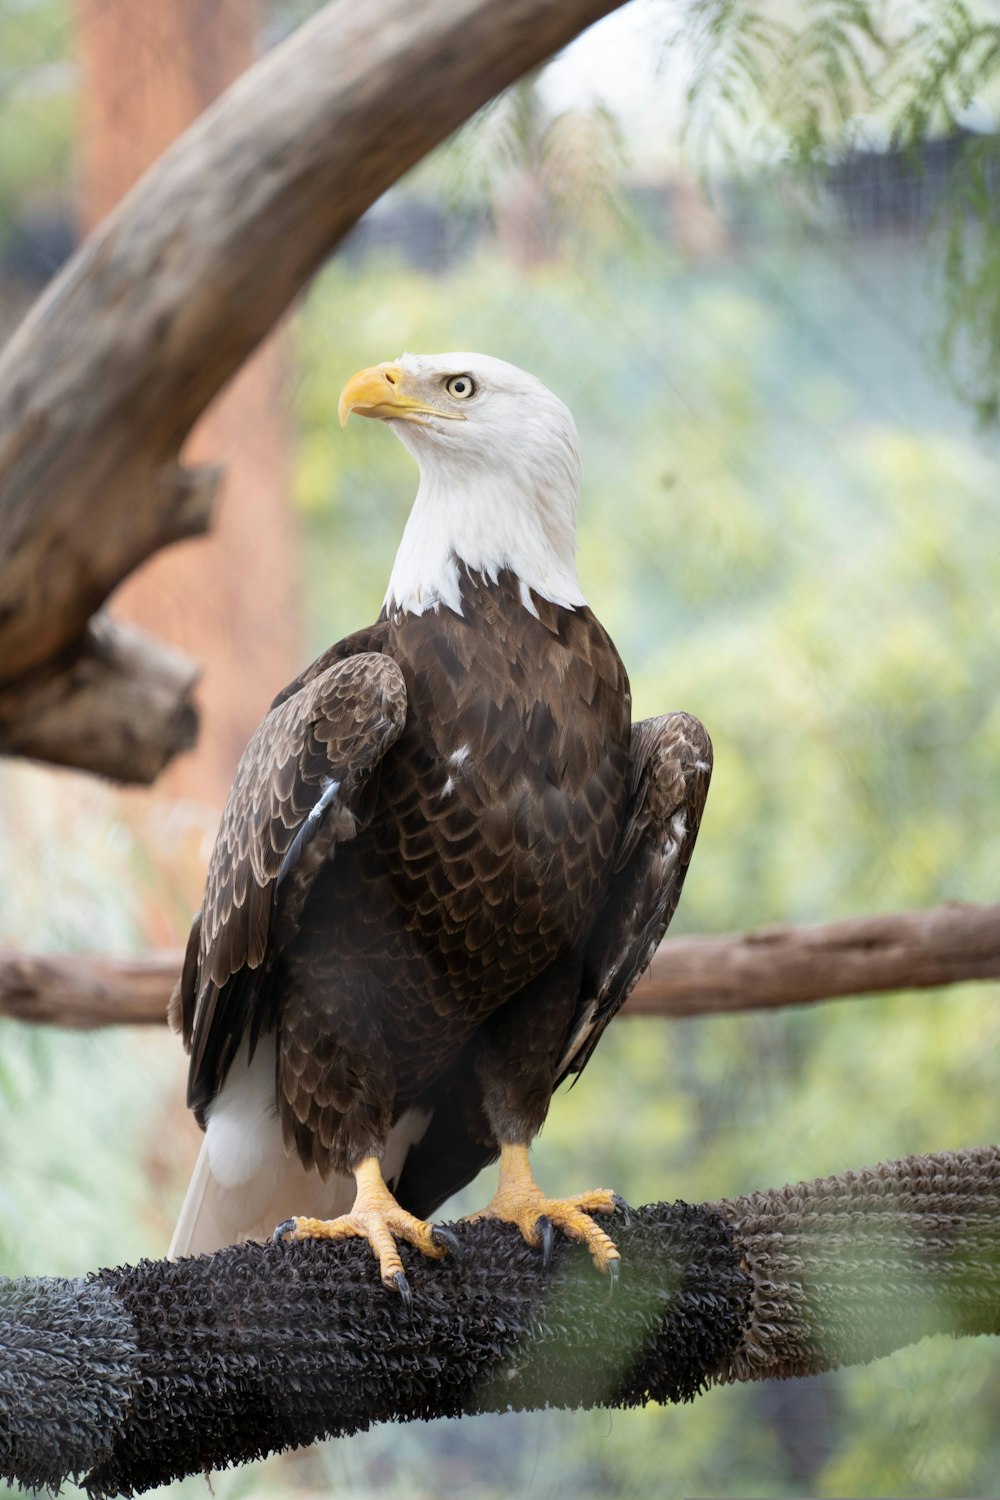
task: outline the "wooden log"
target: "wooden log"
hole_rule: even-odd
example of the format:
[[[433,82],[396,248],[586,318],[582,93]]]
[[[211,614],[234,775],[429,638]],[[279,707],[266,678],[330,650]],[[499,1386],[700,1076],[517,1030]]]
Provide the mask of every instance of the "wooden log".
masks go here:
[[[34,681],[66,653],[77,657],[88,621],[117,583],[154,550],[207,524],[207,505],[194,506],[177,455],[193,422],[276,321],[347,230],[388,186],[496,93],[557,50],[622,0],[450,0],[382,0],[376,18],[349,0],[336,0],[249,71],[176,142],[79,250],[15,333],[0,356],[0,677],[7,689],[3,730],[20,753],[48,754],[52,723],[34,745],[28,716]],[[115,768],[122,779],[142,779],[134,757]]]
[[[950,905],[930,910],[853,919],[825,925],[778,928],[714,937],[672,937],[665,940],[622,1014],[678,1018],[810,1003],[841,997],[1000,978],[1000,905]],[[44,957],[0,948],[0,1016],[82,1028],[116,1024],[163,1024],[169,995],[180,970],[182,955],[174,952],[130,960],[60,955]]]

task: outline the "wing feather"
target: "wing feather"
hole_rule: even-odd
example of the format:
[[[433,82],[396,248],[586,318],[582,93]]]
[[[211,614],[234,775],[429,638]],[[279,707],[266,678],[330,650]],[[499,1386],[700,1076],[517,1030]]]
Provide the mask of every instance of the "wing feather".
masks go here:
[[[382,757],[401,734],[406,716],[406,689],[399,666],[387,655],[369,652],[346,658],[307,679],[296,692],[279,698],[249,741],[236,773],[209,867],[203,906],[192,932],[175,1012],[179,1012],[185,1043],[191,1053],[188,1098],[200,1119],[220,1086],[244,1036],[250,1034],[251,1050],[267,1020],[263,980],[295,930],[314,879],[340,843],[353,837],[366,820],[370,785]]]
[[[698,833],[711,775],[713,754],[708,733],[697,719],[682,712],[635,723],[632,729],[628,786],[628,809],[612,865],[612,874],[603,904],[587,945],[581,997],[557,1072],[557,1079],[582,1071],[608,1023],[622,1006],[651,960],[676,909]]]

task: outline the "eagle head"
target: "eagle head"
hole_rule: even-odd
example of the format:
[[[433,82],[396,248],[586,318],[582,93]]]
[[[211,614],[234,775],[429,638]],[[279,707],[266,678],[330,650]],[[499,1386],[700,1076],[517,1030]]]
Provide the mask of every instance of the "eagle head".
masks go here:
[[[443,605],[461,613],[461,568],[493,584],[506,569],[518,579],[524,607],[534,609],[533,594],[573,608],[583,603],[575,566],[576,526],[580,465],[576,426],[567,406],[533,375],[495,357],[466,352],[431,355],[409,355],[359,371],[345,386],[338,409],[342,426],[352,413],[385,421],[414,456],[421,472],[419,488],[391,576],[385,606],[419,613]]]

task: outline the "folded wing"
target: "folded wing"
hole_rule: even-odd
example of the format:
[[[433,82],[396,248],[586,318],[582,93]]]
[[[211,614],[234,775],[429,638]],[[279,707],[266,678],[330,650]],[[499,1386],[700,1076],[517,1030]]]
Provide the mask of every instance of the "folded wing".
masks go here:
[[[182,977],[171,1006],[191,1055],[188,1100],[200,1121],[218,1092],[242,1043],[247,1040],[251,1058],[260,1033],[275,1023],[269,1011],[267,978],[277,957],[295,932],[314,878],[341,842],[353,838],[371,816],[379,762],[404,729],[407,698],[401,670],[389,656],[367,652],[338,662],[272,708],[250,740],[239,765],[209,867],[203,908],[192,927]]]
[[[633,726],[630,751],[629,804],[606,895],[588,941],[580,1002],[558,1070],[558,1079],[582,1072],[609,1021],[619,1010],[653,957],[677,906],[701,822],[712,770],[712,746],[707,732],[697,719],[682,712],[639,722]]]

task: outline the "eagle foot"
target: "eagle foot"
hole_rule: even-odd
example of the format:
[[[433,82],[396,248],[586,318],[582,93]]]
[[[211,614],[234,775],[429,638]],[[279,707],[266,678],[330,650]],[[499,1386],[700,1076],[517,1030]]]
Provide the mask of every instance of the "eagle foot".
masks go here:
[[[607,1190],[594,1190],[560,1199],[547,1197],[535,1182],[524,1146],[504,1145],[501,1149],[500,1180],[496,1194],[485,1209],[469,1217],[471,1221],[492,1218],[516,1224],[528,1245],[542,1251],[543,1265],[547,1267],[551,1258],[554,1230],[559,1229],[569,1238],[585,1244],[597,1269],[611,1278],[611,1290],[616,1286],[621,1257],[612,1240],[590,1215],[597,1213],[613,1213],[622,1203],[617,1195]]]
[[[286,1221],[275,1230],[275,1238],[290,1242],[317,1239],[338,1241],[353,1238],[365,1238],[378,1261],[382,1282],[389,1289],[397,1291],[408,1308],[412,1303],[411,1293],[396,1243],[397,1238],[405,1240],[430,1259],[441,1259],[445,1254],[450,1242],[435,1227],[415,1217],[401,1208],[384,1182],[377,1158],[366,1158],[356,1170],[357,1194],[352,1211],[332,1220],[298,1217]]]

